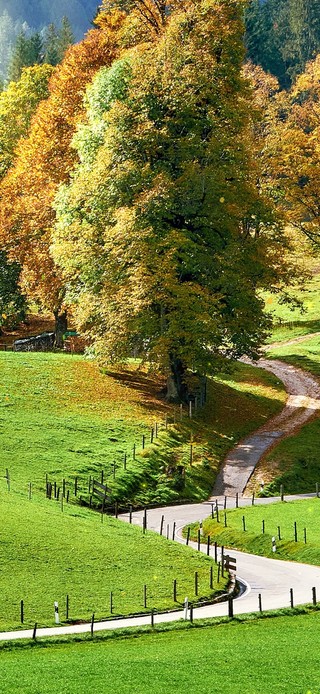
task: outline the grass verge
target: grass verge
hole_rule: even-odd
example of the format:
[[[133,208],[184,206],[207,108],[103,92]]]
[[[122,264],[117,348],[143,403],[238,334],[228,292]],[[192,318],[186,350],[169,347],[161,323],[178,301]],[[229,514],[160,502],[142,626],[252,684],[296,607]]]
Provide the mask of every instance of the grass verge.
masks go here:
[[[213,542],[217,541],[219,545],[245,551],[254,554],[270,557],[320,565],[320,548],[319,523],[320,499],[315,497],[310,499],[256,506],[229,510],[219,513],[219,520],[210,518],[206,519],[203,524],[203,542],[209,534]],[[191,537],[196,541],[199,524],[191,524]],[[276,540],[276,551],[274,554],[272,540],[273,536]]]
[[[211,694],[221,689],[228,694],[239,691],[237,681],[245,694],[266,694],[270,692],[290,694],[319,694],[318,657],[320,642],[320,613],[312,608],[297,608],[291,611],[282,611],[282,615],[275,619],[281,612],[241,617],[227,623],[223,620],[197,622],[193,624],[177,624],[156,627],[153,633],[146,633],[146,628],[129,633],[97,635],[91,640],[83,637],[76,642],[53,645],[42,641],[30,648],[9,646],[1,648],[1,686],[6,694],[17,691],[17,671],[23,672],[23,691],[27,694],[39,691],[44,694],[54,691],[66,691],[78,694],[104,691],[108,681],[108,690],[128,694],[161,694],[165,691],[184,694],[188,688],[197,694]]]

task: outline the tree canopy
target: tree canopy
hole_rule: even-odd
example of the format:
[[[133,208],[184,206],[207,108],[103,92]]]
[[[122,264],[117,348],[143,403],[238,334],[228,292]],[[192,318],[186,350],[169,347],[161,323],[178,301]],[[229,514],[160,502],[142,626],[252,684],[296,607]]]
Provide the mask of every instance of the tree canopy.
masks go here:
[[[208,0],[197,3],[184,2],[166,18],[160,30],[146,19],[147,31],[141,41],[141,28],[132,32],[134,47],[124,50],[120,59],[98,74],[87,93],[87,123],[80,128],[74,142],[81,162],[75,169],[71,183],[60,188],[56,203],[57,221],[52,248],[53,255],[63,274],[79,327],[89,335],[99,356],[108,360],[121,359],[136,350],[172,376],[176,387],[174,394],[185,395],[183,380],[187,370],[215,371],[223,355],[255,354],[265,334],[268,323],[257,289],[279,282],[283,239],[273,211],[256,184],[257,166],[254,157],[249,88],[241,73],[243,58],[242,3]],[[128,26],[134,27],[138,4],[144,8],[146,3],[133,2],[121,33],[128,38]],[[149,2],[147,6],[158,11],[157,3]]]

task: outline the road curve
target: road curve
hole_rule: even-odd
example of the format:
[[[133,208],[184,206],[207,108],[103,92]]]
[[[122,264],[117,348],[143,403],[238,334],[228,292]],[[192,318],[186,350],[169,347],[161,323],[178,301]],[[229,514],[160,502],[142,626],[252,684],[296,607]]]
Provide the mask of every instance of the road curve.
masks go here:
[[[237,446],[229,455],[217,480],[212,499],[216,503],[225,504],[224,494],[228,506],[234,503],[234,497],[237,492],[241,495],[260,457],[276,440],[290,435],[308,421],[320,407],[320,387],[315,378],[299,369],[279,361],[261,359],[257,365],[272,372],[283,381],[288,393],[288,400],[282,412]],[[261,597],[263,610],[290,607],[291,589],[295,606],[311,602],[313,587],[320,597],[320,567],[309,565],[266,558],[232,550],[232,554],[237,560],[237,576],[246,586],[245,592],[234,601],[234,613],[238,615],[259,610],[259,594]],[[175,538],[180,542],[184,542],[181,535],[181,528],[188,523],[206,518],[210,514],[212,503],[208,503],[176,506],[149,510],[147,516],[148,529],[159,532],[162,514],[164,517],[164,529],[168,537],[172,537],[173,527],[176,531]],[[150,624],[150,616],[145,615],[141,617],[102,621],[94,625],[94,632]],[[37,629],[37,637],[53,637],[91,632],[91,623]],[[194,609],[194,619],[228,615],[228,603],[220,603]],[[0,633],[0,641],[7,641],[32,638],[33,630],[20,630]],[[154,624],[175,621],[184,617],[183,610],[154,616]],[[135,512],[132,519],[133,523],[142,526],[144,512]],[[279,499],[256,499],[257,504],[273,503]],[[245,506],[251,503],[250,499],[240,498],[239,505]],[[123,521],[129,522],[128,513],[119,517]],[[298,497],[285,497],[289,500]],[[207,551],[204,546],[201,551]]]
[[[217,476],[212,494],[212,498],[223,495],[233,496],[237,493],[242,494],[257,464],[261,458],[278,440],[290,436],[315,415],[316,411],[320,409],[320,386],[318,380],[310,374],[296,367],[278,360],[260,359],[255,365],[273,373],[283,382],[288,394],[288,398],[285,406],[279,414],[273,417],[265,424],[234,447],[227,456]]]
[[[312,599],[312,589],[316,588],[317,595],[320,596],[320,567],[266,558],[232,550],[232,554],[237,560],[237,577],[248,587],[243,595],[234,601],[234,614],[242,614],[259,611],[259,594],[261,594],[262,610],[290,607],[290,589],[293,590],[294,605],[310,603]],[[182,543],[181,530],[183,526],[192,521],[202,520],[211,514],[211,503],[203,503],[154,509],[147,511],[147,529],[159,532],[162,514],[164,517],[165,532],[169,531],[169,537],[172,537],[174,522],[176,531],[175,538]],[[94,632],[150,625],[150,614],[137,617],[102,621],[94,624]],[[90,633],[91,623],[37,629],[36,634],[37,638],[56,637],[78,634]],[[228,615],[228,604],[224,602],[218,604],[194,608],[194,620]],[[0,642],[32,638],[33,630],[25,629],[0,633]],[[184,618],[184,610],[154,615],[154,624],[176,621]],[[135,512],[132,518],[134,524],[142,526],[143,520],[143,512]],[[256,503],[273,503],[279,499],[258,499]],[[239,504],[250,505],[250,499],[241,499]],[[125,514],[119,517],[123,521],[129,522],[129,515]],[[234,505],[234,498],[228,500],[228,506]],[[202,546],[201,551],[206,552],[206,546]],[[190,543],[191,547],[196,548],[196,544]],[[285,497],[289,500],[298,497]]]

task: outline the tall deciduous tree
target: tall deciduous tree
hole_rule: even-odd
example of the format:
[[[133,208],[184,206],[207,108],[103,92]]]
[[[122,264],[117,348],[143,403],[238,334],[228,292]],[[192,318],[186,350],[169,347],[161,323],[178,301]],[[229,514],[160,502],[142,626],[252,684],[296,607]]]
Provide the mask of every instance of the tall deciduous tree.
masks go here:
[[[265,167],[278,202],[282,207],[290,223],[301,231],[313,241],[320,242],[320,156],[319,152],[320,126],[320,55],[314,61],[309,63],[305,72],[297,80],[288,94],[279,94],[275,102],[275,112],[276,116],[273,127],[269,131],[264,153]]]
[[[41,103],[35,116],[28,137],[20,141],[14,165],[2,182],[0,189],[1,206],[0,219],[0,238],[11,259],[17,260],[22,266],[22,285],[28,296],[55,314],[58,335],[65,326],[64,285],[60,272],[56,270],[49,251],[54,214],[52,204],[58,185],[67,180],[76,160],[76,153],[69,146],[83,107],[83,91],[101,65],[111,63],[117,52],[117,33],[123,17],[118,12],[102,30],[92,30],[83,42],[70,48],[62,64],[58,66],[51,81],[49,98]]]
[[[256,187],[257,169],[252,152],[249,90],[241,72],[243,58],[242,35],[242,3],[231,0],[208,0],[180,3],[178,9],[169,14],[169,3],[133,2],[121,34],[134,45],[110,70],[99,74],[88,94],[88,125],[76,137],[81,164],[75,171],[72,184],[61,188],[57,200],[58,220],[53,247],[54,259],[60,265],[69,288],[69,299],[75,304],[78,323],[90,336],[100,357],[109,360],[126,357],[134,347],[169,374],[169,396],[184,398],[187,392],[186,373],[192,367],[202,372],[215,370],[223,355],[255,354],[268,324],[256,289],[278,283],[282,237],[270,206]],[[135,20],[144,13],[144,30]],[[157,26],[149,19],[149,9],[157,18]]]
[[[38,65],[23,69],[19,82],[11,82],[6,89],[0,95],[0,177],[1,179],[13,163],[15,149],[20,138],[26,136],[30,127],[31,119],[35,112],[40,101],[45,99],[49,96],[48,83],[54,69],[48,65]]]

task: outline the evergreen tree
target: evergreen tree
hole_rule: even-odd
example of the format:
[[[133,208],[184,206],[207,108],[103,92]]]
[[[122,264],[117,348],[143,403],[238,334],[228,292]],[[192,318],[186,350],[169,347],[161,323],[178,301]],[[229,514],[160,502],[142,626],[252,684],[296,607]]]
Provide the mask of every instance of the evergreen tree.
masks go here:
[[[43,49],[42,40],[40,35],[37,31],[28,38],[25,31],[21,31],[17,39],[13,52],[8,71],[9,81],[17,81],[21,78],[22,69],[36,64],[41,64],[43,60]]]
[[[24,320],[26,313],[27,305],[25,297],[22,294],[19,287],[20,266],[16,262],[10,263],[5,252],[0,250],[0,335],[1,333],[1,327],[12,327],[17,322]]]
[[[62,19],[61,26],[58,36],[57,41],[57,50],[58,62],[61,62],[67,49],[74,44],[75,40],[71,25],[67,17],[65,15]]]
[[[44,63],[55,66],[59,63],[58,41],[59,39],[57,30],[55,24],[51,22],[46,29],[43,44],[44,53],[43,54],[43,59]]]
[[[282,87],[288,88],[297,76],[303,72],[307,62],[315,57],[320,50],[320,0],[266,0],[262,3],[258,0],[251,0],[245,14],[246,26],[246,36],[245,40],[249,57],[254,63],[262,66],[265,71],[270,72],[278,78]]]

